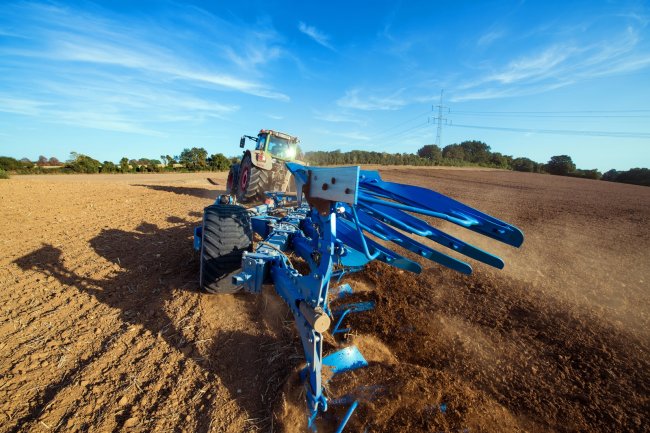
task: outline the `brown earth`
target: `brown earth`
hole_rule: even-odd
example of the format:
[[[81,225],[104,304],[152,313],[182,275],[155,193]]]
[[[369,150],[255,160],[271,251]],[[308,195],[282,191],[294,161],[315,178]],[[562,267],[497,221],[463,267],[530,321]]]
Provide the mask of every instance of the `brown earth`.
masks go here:
[[[193,226],[199,224],[202,208],[211,203],[220,191],[201,174],[158,175],[16,176],[0,183],[0,309],[0,432],[37,431],[200,431],[205,432],[304,431],[303,397],[295,373],[302,359],[290,316],[271,289],[259,297],[247,295],[209,296],[197,292],[197,258],[191,248]],[[356,296],[377,301],[376,310],[349,318],[355,334],[349,337],[371,361],[370,367],[334,377],[328,386],[332,396],[356,392],[361,402],[348,431],[464,432],[468,431],[648,431],[650,407],[650,295],[650,188],[512,172],[389,168],[382,171],[385,179],[429,187],[519,226],[527,237],[522,249],[514,249],[447,224],[441,227],[504,258],[507,267],[501,272],[473,262],[475,273],[467,278],[425,261],[421,275],[412,275],[378,264],[348,280],[356,288],[372,289]],[[344,408],[332,406],[323,422],[340,415]],[[329,346],[344,344],[328,338]]]

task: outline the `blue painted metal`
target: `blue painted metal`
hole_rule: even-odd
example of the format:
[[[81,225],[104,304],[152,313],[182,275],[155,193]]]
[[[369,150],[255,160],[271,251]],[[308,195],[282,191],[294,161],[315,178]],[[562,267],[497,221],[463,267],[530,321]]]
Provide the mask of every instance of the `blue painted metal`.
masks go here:
[[[523,241],[523,233],[513,226],[428,189],[383,181],[377,172],[362,171],[357,167],[326,168],[308,167],[293,163],[286,163],[296,181],[296,190],[306,194],[267,193],[267,203],[249,209],[252,229],[265,240],[258,242],[254,252],[243,253],[241,272],[232,277],[232,283],[251,293],[260,293],[264,284],[273,284],[277,293],[287,304],[293,314],[305,356],[306,366],[301,374],[305,384],[309,426],[313,427],[318,413],[327,410],[328,400],[324,394],[321,369],[327,365],[337,374],[368,365],[357,347],[348,347],[323,358],[323,335],[314,328],[313,316],[325,314],[337,319],[332,334],[350,331],[340,328],[345,316],[375,308],[372,302],[342,305],[330,311],[329,302],[330,280],[338,281],[346,274],[360,270],[372,260],[378,260],[411,272],[419,273],[422,269],[420,264],[390,249],[387,245],[394,244],[427,259],[466,274],[473,270],[469,264],[434,249],[410,236],[422,237],[471,258],[498,268],[503,268],[503,261],[495,256],[445,233],[414,214],[442,219],[518,248]],[[295,269],[289,257],[289,251],[306,261],[310,271],[304,276]],[[342,298],[353,292],[349,284],[332,289],[332,297]],[[336,432],[341,432],[359,403],[354,400]],[[201,231],[198,227],[195,231],[194,248],[201,250]],[[231,203],[231,199],[220,197],[216,203]],[[385,245],[367,236],[372,235]]]
[[[199,227],[195,227],[194,232],[193,248],[197,251],[199,251],[201,247],[202,231],[202,226],[197,226]]]
[[[334,297],[341,299],[352,294],[353,293],[353,289],[352,288],[349,284],[346,283],[334,288],[330,289],[330,294]]]
[[[347,423],[356,409],[358,405],[359,401],[354,401],[352,405],[349,408],[340,424],[335,432],[336,433],[341,433],[345,427]]]
[[[332,334],[345,333],[352,331],[350,328],[341,329],[340,327],[344,319],[348,314],[352,313],[356,313],[369,311],[375,308],[375,304],[372,300],[367,302],[360,302],[342,305],[337,307],[333,309],[333,315],[335,318],[338,317],[337,321],[334,327],[331,332]]]
[[[329,355],[323,359],[323,365],[329,366],[334,374],[335,374],[364,367],[368,365],[366,360],[356,346],[350,346]]]

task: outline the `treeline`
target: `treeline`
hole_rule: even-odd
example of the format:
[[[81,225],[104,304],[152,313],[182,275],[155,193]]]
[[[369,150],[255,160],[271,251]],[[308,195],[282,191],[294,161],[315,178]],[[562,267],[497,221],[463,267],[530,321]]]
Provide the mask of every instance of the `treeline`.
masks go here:
[[[516,158],[496,152],[492,152],[488,145],[479,141],[465,141],[459,144],[446,145],[442,150],[439,146],[431,144],[423,146],[415,153],[391,153],[355,150],[350,152],[332,151],[325,151],[307,152],[304,158],[310,163],[316,165],[366,164],[430,166],[479,166],[508,169],[523,168],[527,171],[541,171],[538,164],[526,158]]]
[[[220,153],[209,155],[206,149],[194,147],[190,149],[184,149],[179,156],[161,155],[159,159],[151,159],[147,158],[131,159],[124,157],[117,162],[107,161],[101,162],[87,155],[72,152],[69,159],[63,163],[54,157],[48,158],[44,156],[40,156],[37,161],[33,162],[26,158],[18,160],[10,157],[0,157],[0,176],[6,177],[6,172],[12,172],[20,174],[37,173],[125,173],[148,172],[181,171],[227,171],[232,163],[231,159]]]
[[[515,157],[497,152],[492,152],[490,146],[483,142],[475,140],[447,145],[443,148],[432,144],[424,145],[415,153],[391,153],[356,150],[342,153],[340,150],[307,152],[305,156],[306,161],[315,165],[377,164],[384,165],[445,166],[478,166],[505,169],[517,171],[550,174],[629,183],[650,186],[650,170],[645,168],[635,168],[628,171],[621,171],[611,170],[603,174],[596,169],[578,169],[569,155],[560,155],[554,156],[546,163],[537,162],[525,157]]]
[[[646,168],[634,168],[627,171],[619,171],[612,169],[606,172],[602,176],[602,180],[625,183],[650,186],[650,169]]]
[[[569,155],[555,155],[546,163],[537,162],[525,157],[515,157],[491,151],[491,147],[482,141],[472,140],[448,145],[443,148],[432,144],[424,145],[415,153],[392,153],[356,150],[346,152],[336,151],[313,151],[300,155],[300,159],[312,165],[353,165],[366,164],[389,165],[438,166],[476,166],[498,168],[526,172],[541,173],[627,183],[650,186],[650,168],[636,168],[626,171],[610,170],[604,174],[595,169],[578,169]],[[33,162],[26,158],[19,160],[8,157],[0,157],[0,178],[7,178],[6,172],[25,173],[119,173],[181,171],[227,171],[232,163],[239,162],[239,157],[228,158],[220,153],[210,155],[204,148],[185,148],[179,156],[161,155],[159,159],[131,159],[124,157],[117,163],[109,161],[101,162],[89,156],[73,152],[67,161],[61,162],[55,157],[40,156],[37,161]]]

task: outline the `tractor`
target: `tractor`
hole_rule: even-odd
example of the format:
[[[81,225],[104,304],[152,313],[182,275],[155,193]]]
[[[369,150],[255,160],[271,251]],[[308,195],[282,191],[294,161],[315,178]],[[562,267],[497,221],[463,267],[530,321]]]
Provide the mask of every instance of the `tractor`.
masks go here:
[[[231,166],[227,181],[226,194],[236,196],[239,202],[244,203],[264,200],[266,191],[274,191],[287,192],[291,190],[295,183],[291,181],[292,175],[286,167],[285,162],[300,162],[295,159],[299,155],[298,138],[278,131],[261,129],[257,137],[245,135],[240,138],[240,147],[244,148],[247,139],[254,141],[256,145],[254,150],[245,150],[241,162]]]

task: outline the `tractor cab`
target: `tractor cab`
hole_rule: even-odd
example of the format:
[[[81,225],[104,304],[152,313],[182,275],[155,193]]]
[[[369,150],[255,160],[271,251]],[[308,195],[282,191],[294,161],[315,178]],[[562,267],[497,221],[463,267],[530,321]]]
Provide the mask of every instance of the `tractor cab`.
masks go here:
[[[294,161],[297,155],[298,138],[284,133],[271,130],[261,130],[258,135],[257,140],[256,150],[262,151],[270,154],[270,157],[284,161]]]

